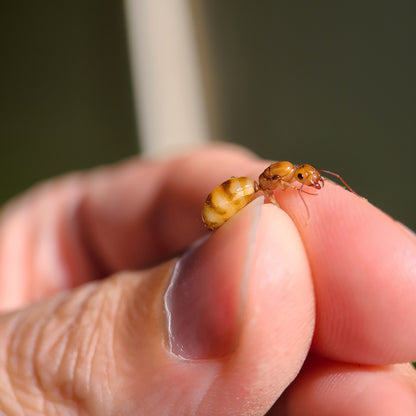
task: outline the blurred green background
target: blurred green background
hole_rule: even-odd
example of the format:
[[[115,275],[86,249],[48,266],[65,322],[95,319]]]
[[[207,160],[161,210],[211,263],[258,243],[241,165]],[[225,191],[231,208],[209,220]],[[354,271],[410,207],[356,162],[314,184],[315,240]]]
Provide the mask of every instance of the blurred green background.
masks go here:
[[[212,0],[192,2],[202,12],[209,49],[211,116],[216,125],[216,138],[243,144],[268,159],[310,163],[317,167],[338,172],[356,191],[399,220],[416,230],[416,202],[414,166],[416,151],[416,92],[415,83],[416,1],[383,2],[355,1],[322,2],[318,1],[265,2]],[[0,140],[0,203],[42,179],[70,170],[86,168],[120,159],[138,152],[122,2],[105,0],[58,2],[47,0],[41,2],[7,2],[0,6],[1,59]]]
[[[137,152],[137,146],[122,2],[103,0],[60,2],[47,0],[39,2],[3,2],[0,8],[1,65],[0,112],[0,182],[1,202],[42,179],[74,169],[81,169],[116,160]]]

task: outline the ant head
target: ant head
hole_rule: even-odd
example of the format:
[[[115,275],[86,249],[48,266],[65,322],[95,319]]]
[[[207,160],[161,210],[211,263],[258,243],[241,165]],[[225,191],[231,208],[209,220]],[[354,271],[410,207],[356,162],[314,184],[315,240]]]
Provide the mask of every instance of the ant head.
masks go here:
[[[324,185],[324,181],[318,170],[312,166],[308,164],[303,164],[298,167],[295,172],[295,176],[296,180],[304,185],[313,187],[317,189],[321,189]]]

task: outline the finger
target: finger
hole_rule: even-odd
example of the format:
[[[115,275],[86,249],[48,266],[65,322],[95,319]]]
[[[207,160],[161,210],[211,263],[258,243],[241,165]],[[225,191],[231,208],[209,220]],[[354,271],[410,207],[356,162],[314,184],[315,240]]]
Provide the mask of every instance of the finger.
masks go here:
[[[73,292],[67,292],[21,311],[0,317],[0,410],[11,415],[16,408],[47,413],[103,414],[156,415],[164,414],[233,415],[242,414],[263,415],[298,372],[307,353],[312,336],[314,317],[313,291],[306,256],[296,229],[286,215],[272,206],[263,206],[260,200],[239,213],[227,224],[191,250],[176,264],[171,262],[146,271],[125,273],[113,278],[82,286]]]
[[[117,166],[98,169],[88,173],[70,175],[44,184],[10,204],[3,210],[0,222],[0,308],[7,309],[21,306],[93,279],[98,279],[120,270],[146,267],[180,252],[205,232],[200,217],[201,207],[209,189],[232,174],[238,174],[255,160],[248,152],[230,146],[202,149],[170,160],[158,161],[147,161],[135,159]]]
[[[297,194],[289,190],[279,196],[279,203],[291,216],[297,225],[305,244],[314,280],[317,304],[317,323],[313,346],[321,354],[335,360],[374,364],[385,364],[416,360],[416,338],[414,328],[414,318],[416,311],[416,239],[401,225],[361,198],[329,182],[317,196],[304,195],[311,213],[310,224],[305,221],[305,210]]]
[[[382,367],[362,366],[350,364],[343,364],[319,359],[315,359],[310,361],[297,379],[290,387],[267,415],[296,416],[306,415],[311,416],[316,415],[323,416],[336,414],[340,416],[361,415],[376,415],[380,416],[401,415],[416,415],[416,372],[410,364],[404,364]]]
[[[128,267],[147,267],[182,251],[198,238],[206,233],[201,220],[201,210],[206,197],[212,188],[231,176],[246,172],[248,168],[258,165],[258,159],[246,151],[234,146],[216,146],[187,153],[172,159],[146,162],[142,161],[123,166],[119,169],[103,170],[90,177],[87,184],[88,193],[82,203],[81,212],[84,222],[88,227],[87,231],[100,259],[106,259],[107,269],[113,271]]]

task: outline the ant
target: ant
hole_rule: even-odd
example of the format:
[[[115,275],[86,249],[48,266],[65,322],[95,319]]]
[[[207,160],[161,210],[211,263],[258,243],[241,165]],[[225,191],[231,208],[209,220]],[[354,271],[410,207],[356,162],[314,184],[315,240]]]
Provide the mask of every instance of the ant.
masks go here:
[[[309,223],[310,213],[301,191],[305,192],[304,186],[309,186],[319,190],[324,186],[324,179],[319,172],[322,172],[334,176],[340,180],[351,192],[357,195],[347,183],[342,178],[339,174],[321,169],[316,169],[312,166],[308,164],[303,164],[298,166],[288,161],[280,161],[273,164],[266,168],[259,177],[258,183],[247,177],[232,177],[214,189],[207,197],[202,210],[202,218],[205,225],[209,230],[214,230],[220,226],[248,204],[253,198],[255,193],[259,191],[263,193],[272,203],[277,204],[274,194],[274,189],[279,189],[284,190],[290,187],[297,190],[305,206]],[[295,182],[302,184],[299,188],[292,184]]]

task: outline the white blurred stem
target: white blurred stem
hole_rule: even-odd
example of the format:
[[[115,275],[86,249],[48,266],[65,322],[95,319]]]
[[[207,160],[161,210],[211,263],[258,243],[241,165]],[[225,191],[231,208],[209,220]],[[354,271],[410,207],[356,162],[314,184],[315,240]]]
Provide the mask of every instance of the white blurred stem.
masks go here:
[[[159,155],[209,140],[209,131],[200,72],[191,12],[189,2],[185,0],[125,0],[126,16],[137,120],[142,152],[148,155]]]

